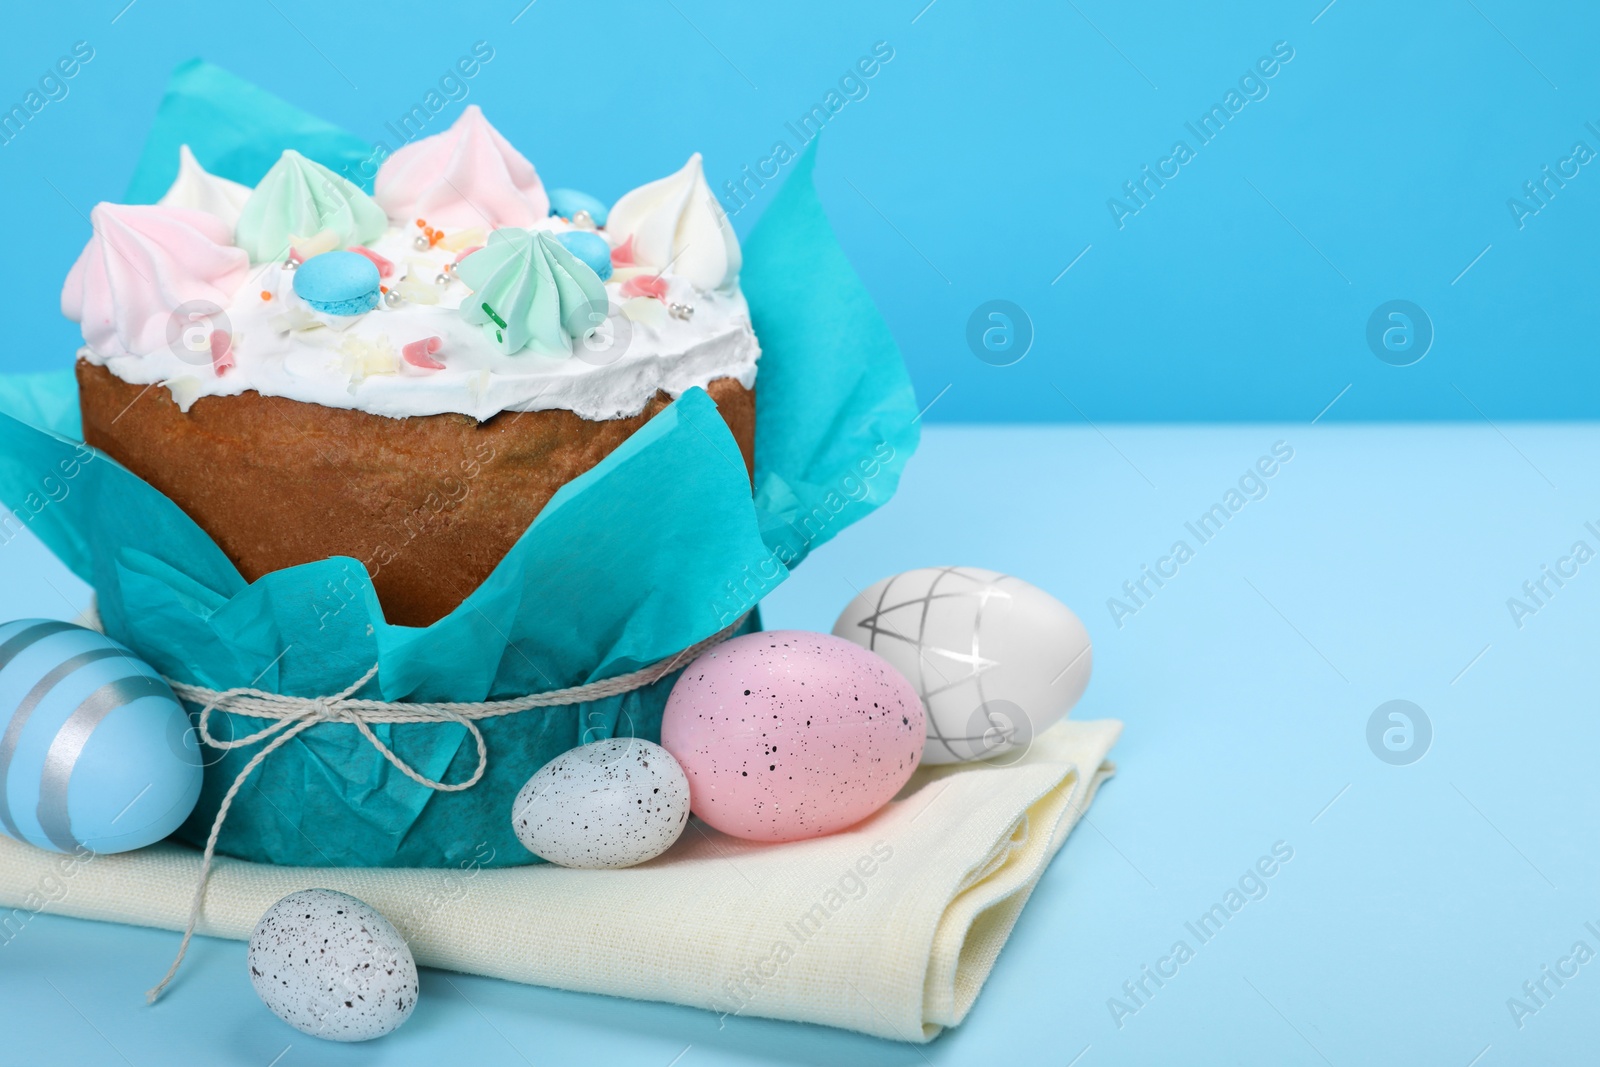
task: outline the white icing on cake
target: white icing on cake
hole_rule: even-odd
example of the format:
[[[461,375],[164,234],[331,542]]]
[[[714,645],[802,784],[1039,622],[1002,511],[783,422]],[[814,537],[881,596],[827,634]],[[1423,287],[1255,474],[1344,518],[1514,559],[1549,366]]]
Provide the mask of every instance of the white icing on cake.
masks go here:
[[[704,292],[669,270],[660,276],[667,283],[666,304],[649,297],[624,297],[620,291],[628,276],[647,272],[620,267],[605,285],[611,308],[598,334],[574,341],[572,358],[553,358],[528,352],[500,356],[456,310],[471,294],[459,280],[437,288],[434,280],[458,254],[437,246],[426,253],[415,249],[416,226],[391,226],[371,250],[395,263],[394,274],[383,282],[407,292],[438,292],[438,305],[410,301],[351,317],[317,314],[293,292],[293,273],[274,263],[255,267],[220,316],[189,319],[176,344],[144,354],[80,349],[80,355],[133,385],[166,384],[185,411],[197,398],[250,392],[395,417],[457,412],[484,420],[502,411],[570,410],[592,421],[635,415],[659,389],[673,396],[726,376],[752,387],[760,351],[738,288]],[[402,345],[436,335],[444,342],[434,357],[447,365],[445,370],[423,371],[401,358]],[[229,332],[236,366],[220,375],[214,373],[207,337],[215,329]],[[551,216],[536,227],[556,232],[573,229],[564,219]],[[667,303],[694,307],[687,321],[667,313]]]

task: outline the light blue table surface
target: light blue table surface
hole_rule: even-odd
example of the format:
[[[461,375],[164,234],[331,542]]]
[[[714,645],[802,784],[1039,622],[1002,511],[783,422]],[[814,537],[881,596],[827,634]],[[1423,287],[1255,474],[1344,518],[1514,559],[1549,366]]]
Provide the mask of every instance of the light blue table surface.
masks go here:
[[[1581,967],[1518,1024],[1507,1005],[1582,942],[1600,952],[1600,863],[1595,850],[1599,561],[1580,568],[1517,625],[1506,603],[1583,541],[1600,550],[1599,427],[1484,423],[1425,426],[932,427],[896,501],[819,552],[767,604],[768,625],[825,629],[856,589],[899,569],[952,562],[1002,569],[1036,582],[1078,610],[1096,641],[1095,675],[1076,716],[1125,720],[1118,772],[1045,875],[966,1024],[921,1048],[815,1027],[745,1019],[426,971],[416,1014],[396,1035],[361,1047],[318,1043],[277,1021],[251,993],[241,944],[199,939],[180,985],[155,1009],[141,995],[170,961],[175,934],[40,917],[0,950],[0,1064],[512,1064],[591,1063],[691,1067],[737,1064],[1448,1064],[1593,1063],[1600,961]],[[71,616],[88,594],[34,543],[18,540],[0,550],[1,616]],[[1427,754],[1408,766],[1381,762],[1367,744],[1368,717],[1391,699],[1415,701],[1433,725]],[[1204,545],[1186,528],[1280,440],[1294,456]],[[1280,841],[1294,854],[1206,944],[1187,928]],[[1119,628],[1106,603],[1181,538],[1195,554]],[[1118,1026],[1108,1005],[1182,939],[1194,955]]]

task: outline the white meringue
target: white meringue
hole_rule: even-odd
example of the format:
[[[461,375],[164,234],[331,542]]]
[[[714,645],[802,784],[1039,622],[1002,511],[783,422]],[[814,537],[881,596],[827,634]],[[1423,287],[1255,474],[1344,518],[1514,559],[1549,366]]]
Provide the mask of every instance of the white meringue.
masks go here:
[[[237,224],[241,209],[251,193],[250,187],[209,173],[200,164],[188,146],[180,146],[178,175],[171,187],[158,201],[158,205],[187,208],[206,212],[222,220],[231,230]]]
[[[680,171],[625,193],[611,209],[606,227],[615,247],[632,241],[631,249],[635,262],[660,270],[671,264],[673,272],[704,291],[729,287],[736,281],[741,264],[740,248],[724,211],[714,197],[704,177],[701,154],[695,153]]]

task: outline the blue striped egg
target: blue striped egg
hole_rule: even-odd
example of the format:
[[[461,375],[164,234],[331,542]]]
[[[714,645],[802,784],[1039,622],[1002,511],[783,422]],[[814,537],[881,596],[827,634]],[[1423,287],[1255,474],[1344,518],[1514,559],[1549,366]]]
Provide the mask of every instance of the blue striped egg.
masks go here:
[[[28,619],[0,625],[0,829],[15,839],[58,852],[122,852],[152,844],[176,830],[192,811],[201,789],[203,760],[186,711],[158,673],[123,646],[98,632],[58,621]]]

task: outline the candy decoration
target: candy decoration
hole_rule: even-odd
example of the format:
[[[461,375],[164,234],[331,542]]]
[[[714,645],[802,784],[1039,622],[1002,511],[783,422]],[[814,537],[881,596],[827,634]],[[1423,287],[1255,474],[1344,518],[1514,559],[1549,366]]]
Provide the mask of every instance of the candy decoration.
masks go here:
[[[69,273],[61,295],[62,313],[81,324],[84,341],[100,354],[150,354],[178,344],[179,356],[190,358],[182,343],[186,322],[204,318],[228,305],[249,271],[248,256],[232,246],[230,229],[214,215],[186,208],[149,205],[128,206],[102,203],[91,209],[92,236]]]
[[[18,840],[58,852],[119,852],[140,848],[168,836],[184,822],[199,798],[203,760],[187,714],[162,677],[125,647],[99,633],[64,622],[28,619],[0,626],[0,830]]]
[[[360,314],[371,310],[379,303],[380,269],[367,257],[352,251],[329,251],[306,260],[294,274],[293,289],[314,310],[328,314],[345,316]]]
[[[621,305],[622,314],[631,321],[644,324],[656,328],[664,327],[669,313],[661,301],[650,297],[633,297],[624,300]]]
[[[513,229],[494,230],[485,248],[460,261],[456,273],[475,295],[461,304],[460,313],[469,323],[480,325],[502,354],[511,355],[525,348],[535,353],[560,357],[571,356],[571,339],[581,337],[594,328],[593,315],[604,315],[608,306],[606,291],[597,274],[548,232]]]
[[[367,243],[382,235],[388,223],[382,209],[348,179],[292,150],[287,150],[266,174],[244,204],[235,231],[235,243],[249,253],[252,263],[280,261],[290,248],[293,235],[319,235],[324,230],[333,230],[333,248]]]
[[[435,335],[430,337],[409,343],[402,347],[402,355],[406,362],[416,367],[428,370],[443,370],[446,365],[432,358],[432,354],[438,351],[442,344],[441,339]]]
[[[567,751],[537,771],[519,792],[512,809],[514,831],[526,849],[562,867],[615,869],[633,866],[663,854],[679,838],[688,821],[690,789],[685,773],[669,753],[659,745],[637,738],[619,737],[590,743]]]
[[[369,259],[377,267],[380,279],[392,277],[394,270],[393,262],[366,247],[359,245],[355,245],[348,250]]]
[[[251,193],[250,187],[210,174],[199,163],[187,144],[180,145],[178,175],[173,184],[157,203],[161,205],[180,207],[203,211],[216,217],[231,231],[237,223],[242,208]]]
[[[668,289],[668,284],[660,275],[640,274],[627,278],[620,287],[620,295],[625,298],[644,296],[651,297],[664,302]]]
[[[339,248],[342,242],[340,233],[332,229],[323,229],[308,237],[290,235],[290,258],[300,263],[326,252]]]
[[[400,296],[403,300],[414,304],[435,305],[439,303],[440,294],[438,288],[422,278],[408,273],[405,277],[401,278],[396,286]]]
[[[701,156],[696,152],[678,172],[630,191],[617,201],[608,215],[608,229],[616,240],[633,239],[632,257],[638,264],[664,271],[670,264],[674,272],[698,288],[708,290],[730,286],[736,279],[742,263],[739,245],[723,209],[710,190],[703,173]]]
[[[589,194],[573,189],[566,188],[548,189],[550,204],[550,215],[575,220],[578,214],[586,212],[596,226],[605,227],[608,216],[608,209],[604,203]]]
[[[236,360],[233,354],[231,334],[223,330],[213,330],[209,336],[209,342],[213,371],[219,377],[236,366]]]
[[[602,281],[611,277],[613,270],[610,247],[603,237],[591,232],[573,231],[560,234],[556,237],[568,250],[593,269]]]
[[[611,258],[613,265],[618,267],[635,266],[636,262],[633,247],[634,237],[630,235],[611,250]]]
[[[263,915],[248,940],[247,958],[251,982],[260,999],[281,1019],[305,1033],[324,1039],[348,1042],[370,1040],[393,1031],[409,1017],[420,994],[415,960],[404,938],[383,915],[355,897],[329,889],[307,889],[282,898]]]
[[[692,319],[695,310],[694,305],[674,302],[668,305],[668,312],[672,317],[686,322]]]
[[[399,147],[382,162],[375,179],[375,199],[393,218],[402,219],[424,214],[436,227],[531,227],[548,214],[549,200],[535,168],[484,117],[478,105],[468,105],[448,130]]]
[[[481,226],[456,231],[441,238],[438,242],[438,246],[444,250],[465,254],[465,250],[470,246],[481,247],[487,236],[486,232]]]
[[[669,695],[661,726],[662,743],[688,774],[693,813],[722,832],[753,840],[786,842],[841,830],[873,814],[895,795],[918,765],[924,740],[923,708],[910,684],[889,664],[859,646],[829,635],[795,631],[774,631],[737,637],[710,650],[687,667]]]
[[[966,567],[937,567],[909,571],[877,582],[852,600],[838,619],[832,632],[879,654],[909,679],[925,706],[928,737],[923,762],[937,764],[1005,756],[1017,759],[1033,737],[1067,715],[1087,686],[1092,666],[1091,641],[1081,621],[1063,603],[1029,583],[995,571]]]

